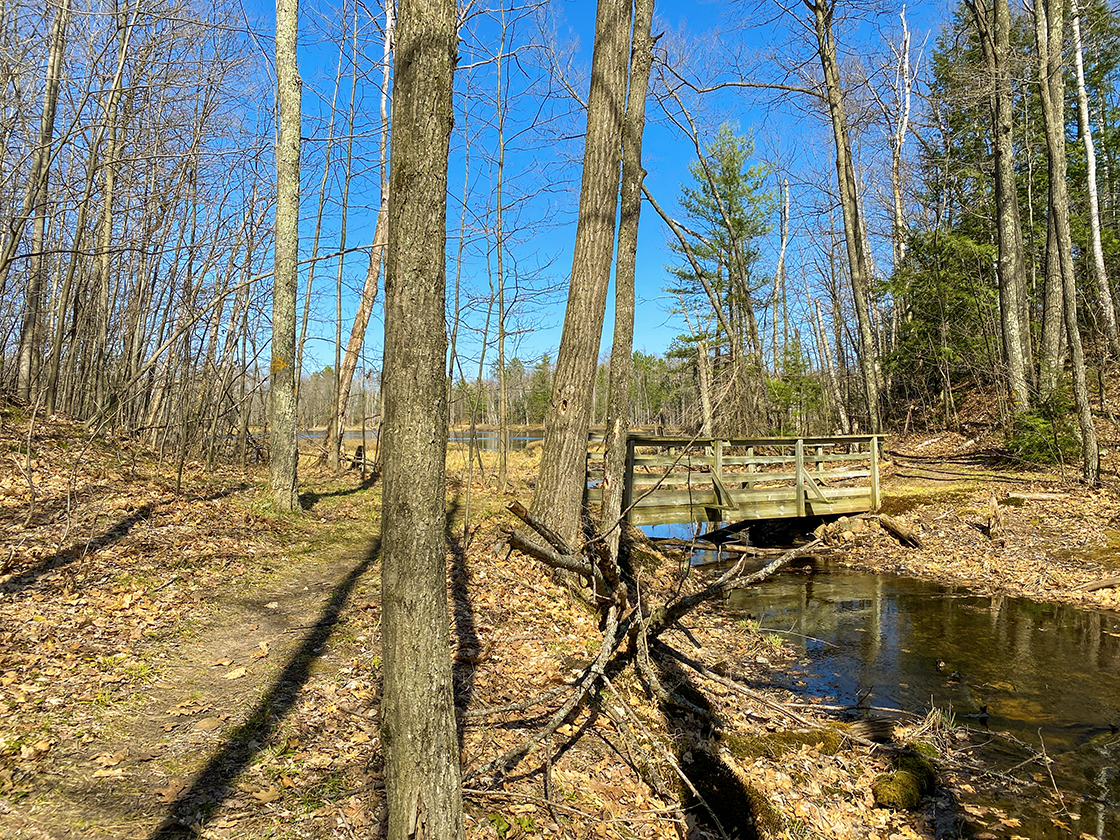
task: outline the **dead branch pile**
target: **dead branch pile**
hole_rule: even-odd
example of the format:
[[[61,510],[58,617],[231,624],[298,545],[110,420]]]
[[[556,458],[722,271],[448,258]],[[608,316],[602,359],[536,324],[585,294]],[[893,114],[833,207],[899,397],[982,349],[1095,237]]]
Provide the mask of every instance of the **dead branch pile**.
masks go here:
[[[723,597],[730,590],[758,583],[819,546],[819,539],[780,554],[761,569],[748,574],[745,570],[749,557],[745,556],[717,579],[688,593],[679,590],[661,603],[650,603],[640,596],[634,580],[629,581],[602,538],[592,539],[578,551],[516,501],[508,508],[533,531],[530,535],[509,525],[502,527],[509,547],[536,559],[549,568],[578,576],[593,593],[593,602],[599,614],[602,636],[595,659],[585,666],[573,684],[549,691],[520,703],[469,712],[468,717],[479,718],[511,711],[522,711],[547,704],[555,707],[545,723],[522,742],[494,760],[467,773],[466,780],[476,783],[483,779],[492,786],[541,745],[550,744],[558,729],[603,687],[613,696],[603,709],[623,734],[645,727],[610,685],[626,667],[633,667],[653,701],[690,712],[702,720],[713,717],[710,712],[665,686],[654,663],[672,660],[732,690],[764,703],[796,723],[806,723],[801,715],[754,692],[731,677],[716,674],[674,650],[659,637],[704,603]],[[639,755],[639,739],[631,739],[631,766],[661,795],[676,800],[658,769],[666,766],[705,808],[702,795],[669,751],[659,756]],[[708,807],[713,823],[720,830],[718,816]]]

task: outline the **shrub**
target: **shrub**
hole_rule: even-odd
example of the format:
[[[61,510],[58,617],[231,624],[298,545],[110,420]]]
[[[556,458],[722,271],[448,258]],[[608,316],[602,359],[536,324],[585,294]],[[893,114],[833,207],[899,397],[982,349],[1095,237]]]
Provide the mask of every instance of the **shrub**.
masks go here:
[[[1057,391],[1045,401],[1033,408],[1015,415],[1005,443],[1009,453],[1018,459],[1032,464],[1063,464],[1077,458],[1080,448],[1078,433],[1072,421],[1072,399],[1063,391]]]

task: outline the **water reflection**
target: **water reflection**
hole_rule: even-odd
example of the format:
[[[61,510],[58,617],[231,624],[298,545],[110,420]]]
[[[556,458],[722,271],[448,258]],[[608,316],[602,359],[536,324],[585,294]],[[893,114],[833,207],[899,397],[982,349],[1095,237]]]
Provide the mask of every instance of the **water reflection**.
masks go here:
[[[728,607],[747,612],[769,630],[790,631],[789,642],[800,646],[807,657],[782,676],[794,690],[851,705],[865,695],[869,705],[923,712],[933,704],[972,724],[1007,732],[1056,759],[1053,770],[1062,788],[1096,799],[1070,808],[1083,818],[1077,829],[1095,837],[1120,837],[1120,777],[1116,771],[1120,749],[1120,615],[1000,596],[981,597],[922,581],[823,568],[808,574],[787,574],[751,590],[734,593]],[[1024,836],[1066,836],[1041,814],[1024,814]]]
[[[526,449],[533,441],[543,440],[543,430],[528,429],[507,433],[510,450],[517,451]],[[497,451],[500,437],[496,430],[476,430],[475,435],[476,446],[483,451]],[[472,439],[469,431],[456,430],[449,433],[448,444],[466,447]],[[351,451],[364,440],[361,431],[347,430],[343,436],[343,444]],[[325,433],[321,430],[300,430],[298,437],[302,440],[321,442]],[[372,445],[377,441],[378,435],[376,428],[366,429],[364,437],[367,447]]]

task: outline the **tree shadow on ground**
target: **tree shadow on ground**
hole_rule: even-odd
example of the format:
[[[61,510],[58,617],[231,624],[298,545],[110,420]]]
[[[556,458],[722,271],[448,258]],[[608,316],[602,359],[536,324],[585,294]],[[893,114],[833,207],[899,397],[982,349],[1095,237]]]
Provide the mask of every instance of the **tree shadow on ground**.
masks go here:
[[[445,528],[447,545],[451,556],[450,579],[455,639],[457,643],[457,652],[452,661],[454,705],[457,711],[456,718],[457,737],[461,748],[463,743],[465,721],[461,712],[469,707],[473,696],[475,670],[482,652],[477,630],[477,620],[469,589],[470,577],[466,553],[466,537],[454,529],[454,520],[459,511],[460,506],[457,498],[447,510]]]
[[[273,684],[248,714],[245,721],[229,733],[223,746],[197,775],[193,783],[171,804],[165,821],[148,840],[180,840],[197,836],[192,824],[197,813],[211,810],[231,795],[234,781],[262,749],[294,707],[300,691],[310,677],[312,667],[330,638],[351,593],[361,578],[379,556],[380,542],[377,538],[360,562],[335,586],[320,615]]]
[[[133,527],[153,516],[161,505],[149,502],[113,524],[101,533],[84,540],[76,541],[44,558],[33,567],[15,576],[0,586],[0,592],[16,593],[31,588],[45,574],[69,565],[120,540],[129,534]],[[243,484],[204,496],[193,497],[187,501],[196,502],[215,501],[245,489],[251,485]]]
[[[313,490],[307,490],[299,494],[299,502],[302,510],[310,511],[320,500],[351,495],[371,489],[378,482],[378,476],[370,475],[357,486],[324,493],[320,493]]]
[[[668,697],[659,701],[660,710],[673,737],[677,761],[695,791],[681,782],[681,802],[691,823],[706,830],[744,840],[768,836],[775,816],[765,799],[742,781],[720,756],[713,742],[714,729],[721,728],[721,722],[715,717],[709,701],[679,664],[664,653],[658,654],[658,645],[651,648],[652,662]]]

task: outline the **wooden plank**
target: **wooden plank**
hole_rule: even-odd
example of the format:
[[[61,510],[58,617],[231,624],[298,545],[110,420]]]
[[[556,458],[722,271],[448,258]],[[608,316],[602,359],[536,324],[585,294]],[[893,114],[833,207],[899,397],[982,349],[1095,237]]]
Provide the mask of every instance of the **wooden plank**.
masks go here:
[[[630,522],[637,525],[669,524],[691,522],[716,522],[721,520],[720,513],[714,509],[699,507],[691,509],[681,506],[672,505],[653,507],[637,507],[632,510]],[[736,515],[736,520],[751,520],[794,518],[798,515],[795,501],[791,498],[787,500],[775,500],[740,509]],[[870,497],[864,493],[864,496],[835,500],[831,506],[807,501],[806,512],[810,514],[851,514],[869,511]]]
[[[698,507],[719,507],[719,500],[709,484],[708,489],[680,490],[671,490],[659,489],[642,496],[634,508],[667,506]],[[777,500],[796,502],[796,489],[790,485],[785,487],[730,490],[730,497],[741,512],[744,507],[762,504]],[[866,487],[829,487],[822,488],[824,496],[834,504],[850,498],[866,497],[869,501],[870,495]]]
[[[870,442],[871,494],[871,510],[878,510],[880,503],[879,468],[879,437],[873,436]]]
[[[795,449],[796,458],[795,467],[795,481],[797,513],[798,517],[805,517],[805,494],[804,479],[805,475],[804,462],[804,440],[799,438],[796,442]]]

